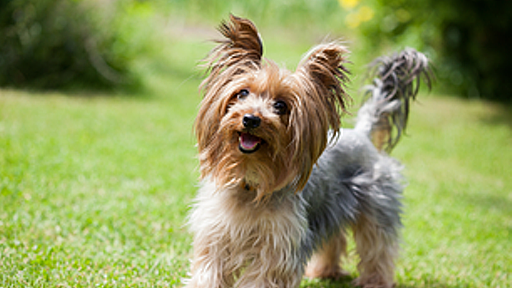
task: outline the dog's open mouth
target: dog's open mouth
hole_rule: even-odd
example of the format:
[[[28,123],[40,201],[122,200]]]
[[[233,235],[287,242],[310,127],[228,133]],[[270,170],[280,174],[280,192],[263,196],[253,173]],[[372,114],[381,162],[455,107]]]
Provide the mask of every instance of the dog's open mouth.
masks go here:
[[[254,135],[244,132],[240,132],[239,135],[239,150],[242,152],[247,154],[255,152],[259,149],[263,141],[262,139]]]

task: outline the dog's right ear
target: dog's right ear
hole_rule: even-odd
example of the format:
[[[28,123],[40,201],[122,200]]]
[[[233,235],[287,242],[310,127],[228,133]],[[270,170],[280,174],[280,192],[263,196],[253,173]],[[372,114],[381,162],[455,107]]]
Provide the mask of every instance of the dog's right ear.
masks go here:
[[[230,23],[222,22],[218,30],[228,39],[223,41],[217,41],[222,44],[218,48],[220,52],[225,54],[224,57],[229,57],[235,59],[228,59],[232,62],[238,62],[241,60],[248,60],[260,63],[263,52],[262,41],[255,25],[250,20],[230,15]]]
[[[250,20],[230,15],[230,22],[223,21],[218,29],[226,39],[216,41],[219,45],[211,51],[205,62],[207,69],[206,73],[210,75],[203,82],[203,88],[208,89],[208,86],[221,74],[225,72],[233,75],[241,73],[246,69],[251,69],[256,67],[260,67],[263,51],[262,42],[256,27]]]

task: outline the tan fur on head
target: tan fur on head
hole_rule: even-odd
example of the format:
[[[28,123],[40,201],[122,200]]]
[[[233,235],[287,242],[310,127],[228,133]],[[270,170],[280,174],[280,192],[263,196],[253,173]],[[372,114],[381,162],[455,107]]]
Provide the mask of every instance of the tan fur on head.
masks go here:
[[[271,193],[289,185],[298,190],[303,188],[311,172],[312,167],[327,145],[327,133],[330,128],[336,133],[340,127],[340,113],[344,108],[344,99],[346,95],[342,84],[347,81],[346,70],[343,65],[346,51],[344,47],[335,43],[324,44],[316,47],[301,61],[295,73],[280,68],[271,61],[262,62],[262,43],[254,24],[248,20],[231,16],[230,23],[223,23],[219,29],[225,38],[210,54],[206,61],[208,75],[202,84],[204,96],[195,124],[195,128],[198,144],[202,178],[208,176],[221,188],[234,185],[244,185],[257,191],[256,201],[263,199]],[[251,154],[242,153],[239,148],[240,133],[248,133],[262,139],[259,150]],[[244,115],[254,115],[261,119],[261,123],[257,128],[249,129],[242,124]],[[286,111],[276,111],[276,102],[284,102]]]

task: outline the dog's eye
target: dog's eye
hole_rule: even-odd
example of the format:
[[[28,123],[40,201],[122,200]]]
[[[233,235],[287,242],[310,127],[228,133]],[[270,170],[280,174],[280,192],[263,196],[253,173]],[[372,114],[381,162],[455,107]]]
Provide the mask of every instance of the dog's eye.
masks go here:
[[[276,114],[281,115],[283,115],[287,113],[287,108],[288,110],[287,104],[283,101],[279,100],[274,103],[273,106],[275,110]]]
[[[236,95],[237,99],[240,99],[241,100],[245,98],[249,95],[249,91],[247,89],[243,89],[239,91]]]

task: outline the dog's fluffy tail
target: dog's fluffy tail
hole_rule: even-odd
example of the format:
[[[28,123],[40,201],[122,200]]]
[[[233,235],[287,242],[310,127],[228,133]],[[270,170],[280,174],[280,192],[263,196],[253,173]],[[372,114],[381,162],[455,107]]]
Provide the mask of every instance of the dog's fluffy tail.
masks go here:
[[[429,67],[429,60],[425,55],[411,48],[406,49],[390,57],[378,57],[371,65],[371,71],[375,78],[372,85],[365,86],[365,96],[367,100],[359,110],[355,129],[366,133],[371,139],[376,148],[380,151],[385,151],[388,153],[393,149],[406,129],[409,112],[410,99],[415,99],[419,89],[420,78],[424,78],[424,81],[430,89],[433,75]]]

